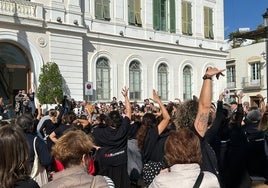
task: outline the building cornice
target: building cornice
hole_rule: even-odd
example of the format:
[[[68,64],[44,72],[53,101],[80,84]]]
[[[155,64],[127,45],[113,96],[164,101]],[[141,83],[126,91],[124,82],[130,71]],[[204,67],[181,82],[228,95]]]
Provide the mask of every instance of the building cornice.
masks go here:
[[[92,43],[102,43],[106,45],[117,46],[126,46],[127,48],[134,49],[154,49],[154,51],[166,51],[170,53],[179,53],[187,55],[202,56],[202,57],[206,56],[212,58],[218,57],[219,58],[226,58],[228,54],[228,52],[224,51],[208,49],[205,48],[193,47],[181,45],[172,44],[161,42],[149,40],[145,40],[126,37],[116,36],[107,34],[90,32],[86,34],[88,35],[87,36]]]

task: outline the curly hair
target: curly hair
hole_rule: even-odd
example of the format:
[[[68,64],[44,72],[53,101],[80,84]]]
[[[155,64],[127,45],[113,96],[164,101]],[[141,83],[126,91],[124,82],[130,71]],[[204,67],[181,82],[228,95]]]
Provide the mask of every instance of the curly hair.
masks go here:
[[[146,113],[142,118],[141,126],[138,131],[137,134],[137,138],[138,148],[141,150],[143,147],[144,140],[148,130],[149,130],[150,127],[157,126],[158,124],[158,122],[154,114],[150,113]]]
[[[93,142],[91,137],[82,131],[80,130],[71,130],[59,138],[59,139],[52,148],[52,155],[62,163],[65,168],[67,168],[73,165],[79,165],[81,162],[83,155],[89,155],[93,147]]]
[[[175,116],[176,116],[174,120],[174,124],[175,124],[177,128],[181,128],[192,127],[194,126],[195,119],[197,115],[198,109],[198,100],[196,99],[192,99],[194,100],[188,100],[184,102],[183,103],[178,109]]]
[[[183,164],[196,163],[200,164],[201,162],[201,148],[199,139],[190,129],[186,128],[182,128],[182,129],[175,131],[171,131],[166,141],[165,146],[165,157],[167,161],[168,165],[173,166],[171,165],[178,164]]]

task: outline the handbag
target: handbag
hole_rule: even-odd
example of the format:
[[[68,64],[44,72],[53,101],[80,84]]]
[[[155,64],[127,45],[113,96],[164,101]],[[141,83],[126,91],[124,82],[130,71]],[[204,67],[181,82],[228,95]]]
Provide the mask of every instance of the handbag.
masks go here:
[[[48,177],[47,172],[45,168],[45,167],[40,164],[38,155],[36,149],[36,141],[37,137],[35,137],[34,140],[33,144],[34,152],[35,156],[33,165],[31,173],[31,178],[37,182],[40,187],[43,185],[48,183]]]

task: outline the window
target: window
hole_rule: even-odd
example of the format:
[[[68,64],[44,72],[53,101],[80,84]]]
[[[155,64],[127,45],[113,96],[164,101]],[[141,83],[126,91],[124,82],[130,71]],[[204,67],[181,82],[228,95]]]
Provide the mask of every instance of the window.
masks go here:
[[[175,16],[175,0],[153,0],[153,28],[156,30],[166,31],[170,30],[169,31],[174,33],[176,31]]]
[[[129,24],[134,25],[140,26],[142,25],[141,16],[141,7],[140,0],[128,0],[128,20]]]
[[[192,35],[192,19],[191,4],[190,2],[182,1],[182,33],[185,35]]]
[[[96,19],[109,20],[110,20],[110,1],[108,0],[95,0],[95,15]]]
[[[130,99],[133,100],[140,100],[141,98],[141,74],[140,63],[136,61],[132,61],[129,67],[129,85]]]
[[[96,69],[96,92],[97,100],[109,100],[110,98],[110,69],[108,60],[105,58],[100,58],[97,60]]]
[[[212,39],[214,39],[213,28],[213,12],[211,8],[205,7],[204,8],[204,34],[205,38]]]
[[[235,81],[236,77],[236,73],[235,66],[228,66],[227,69],[227,83],[235,82],[236,80]]]
[[[158,94],[162,100],[168,100],[168,76],[167,65],[163,63],[161,63],[158,68]]]
[[[235,65],[233,65],[229,66],[231,65],[227,66],[226,75],[227,73],[227,87],[230,88],[235,88],[236,86],[236,72]]]
[[[184,100],[189,99],[193,98],[192,97],[192,89],[191,87],[192,83],[192,79],[191,68],[188,66],[186,66],[183,70],[183,98]]]
[[[251,73],[251,81],[258,80],[260,80],[260,62],[253,62],[255,63],[250,63],[250,65],[251,71],[250,69]]]

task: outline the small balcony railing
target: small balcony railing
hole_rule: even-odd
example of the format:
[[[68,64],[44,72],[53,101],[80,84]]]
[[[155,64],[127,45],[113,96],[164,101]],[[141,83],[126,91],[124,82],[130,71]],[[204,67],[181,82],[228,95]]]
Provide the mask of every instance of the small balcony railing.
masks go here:
[[[236,88],[236,82],[227,82],[227,88],[232,89],[232,88]]]
[[[264,80],[262,75],[260,78],[261,79],[253,79],[250,77],[244,77],[242,78],[242,82],[241,84],[243,89],[246,90],[258,90],[263,88],[264,86],[264,82],[263,84]]]
[[[21,0],[0,0],[0,14],[7,15],[15,15],[19,17],[27,17],[33,19],[43,19],[43,6],[42,4],[34,3],[29,1]]]

